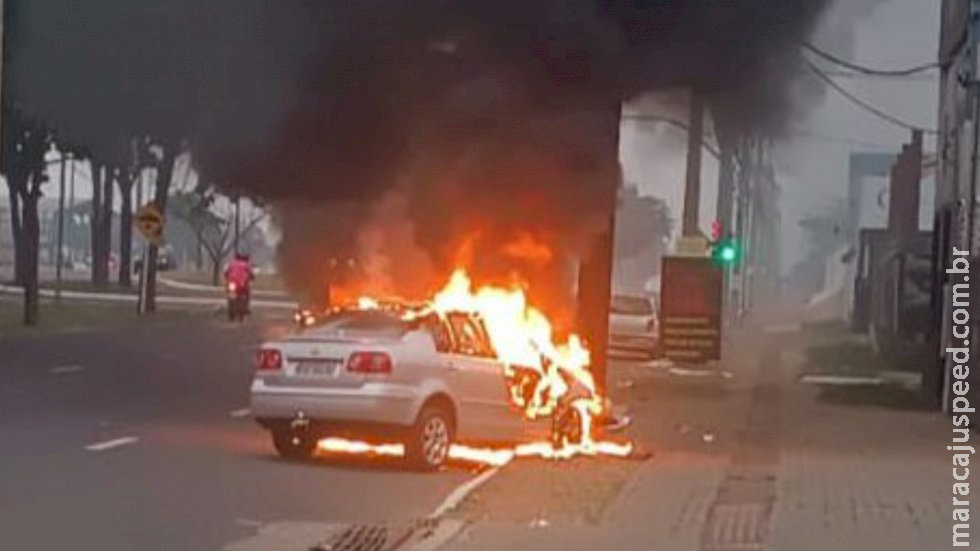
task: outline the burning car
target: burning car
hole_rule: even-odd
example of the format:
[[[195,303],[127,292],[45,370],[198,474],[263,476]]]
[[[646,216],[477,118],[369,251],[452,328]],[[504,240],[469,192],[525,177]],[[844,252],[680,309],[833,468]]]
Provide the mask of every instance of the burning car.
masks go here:
[[[492,445],[491,455],[565,457],[581,453],[629,454],[630,445],[594,441],[593,419],[601,415],[605,406],[587,370],[589,353],[574,337],[564,344],[554,344],[547,318],[528,304],[521,291],[490,288],[473,291],[465,274],[457,271],[444,290],[425,306],[394,309],[372,300],[361,301],[358,307],[333,311],[290,336],[266,343],[260,348],[251,390],[252,412],[258,423],[270,431],[275,449],[286,458],[310,458],[327,438],[337,450],[337,436],[387,440],[393,438],[403,443],[404,455],[413,465],[427,470],[441,467],[451,455],[454,442]],[[359,450],[365,445],[359,441],[346,447]],[[390,445],[373,449],[390,451]]]
[[[530,422],[512,405],[506,383],[507,368],[497,357],[479,317],[457,311],[445,317],[430,316],[410,321],[384,310],[348,310],[329,315],[318,324],[295,335],[262,345],[252,387],[252,410],[259,424],[270,430],[275,448],[285,458],[304,458],[313,454],[321,438],[337,435],[397,439],[404,442],[406,457],[415,465],[426,469],[437,468],[446,461],[451,444],[459,440],[509,444],[547,436],[549,424]]]

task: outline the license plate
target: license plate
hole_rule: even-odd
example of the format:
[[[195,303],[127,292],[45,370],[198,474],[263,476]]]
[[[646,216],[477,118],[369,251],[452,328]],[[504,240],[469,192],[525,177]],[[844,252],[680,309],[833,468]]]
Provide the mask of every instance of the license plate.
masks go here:
[[[297,376],[310,377],[332,377],[335,375],[340,362],[329,360],[300,360],[296,362],[295,373]]]

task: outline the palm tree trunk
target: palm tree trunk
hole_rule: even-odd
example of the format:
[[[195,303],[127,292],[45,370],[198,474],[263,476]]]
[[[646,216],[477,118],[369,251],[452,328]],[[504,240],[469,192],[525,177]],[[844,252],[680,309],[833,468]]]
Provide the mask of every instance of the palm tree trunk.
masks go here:
[[[24,306],[23,323],[29,326],[37,324],[39,315],[39,292],[38,255],[40,226],[38,212],[38,201],[41,194],[28,193],[23,199],[23,227],[22,242],[24,266],[23,271]]]
[[[10,193],[10,203],[12,234],[14,245],[14,284],[19,286],[24,284],[25,279],[24,274],[25,260],[23,257],[23,232],[22,213],[19,195],[11,186]]]
[[[154,197],[154,202],[160,212],[166,216],[168,199],[174,168],[177,158],[173,145],[166,145],[163,149],[163,157],[159,166]],[[144,308],[146,312],[154,312],[156,308],[156,284],[157,262],[159,251],[156,245],[151,244],[148,248],[147,262],[143,269],[147,270],[145,297],[146,301]]]
[[[124,177],[118,180],[121,197],[121,209],[119,227],[119,261],[118,282],[123,287],[132,287],[131,277],[132,271],[132,223],[133,211],[132,198],[134,185],[137,180]]]
[[[102,166],[91,160],[91,169],[93,194],[90,212],[91,280],[94,285],[98,286],[103,285],[106,281],[101,261],[103,244],[101,228],[102,224],[103,181],[103,171]]]

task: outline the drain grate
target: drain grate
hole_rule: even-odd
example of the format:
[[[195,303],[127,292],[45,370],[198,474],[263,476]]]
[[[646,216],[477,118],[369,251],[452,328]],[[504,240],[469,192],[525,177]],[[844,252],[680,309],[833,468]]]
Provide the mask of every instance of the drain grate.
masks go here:
[[[763,549],[768,538],[768,530],[770,511],[770,507],[766,505],[752,504],[732,504],[716,506],[712,509],[702,539],[702,551],[757,551]]]
[[[409,530],[393,531],[386,526],[380,525],[356,525],[348,527],[329,539],[310,547],[308,551],[390,551],[403,542],[409,534]]]

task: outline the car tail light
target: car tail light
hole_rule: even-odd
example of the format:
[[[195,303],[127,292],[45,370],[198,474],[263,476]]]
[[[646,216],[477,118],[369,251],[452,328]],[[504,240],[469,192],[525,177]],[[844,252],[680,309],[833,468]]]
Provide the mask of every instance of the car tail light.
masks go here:
[[[282,355],[280,351],[275,349],[260,349],[257,354],[257,370],[262,371],[267,371],[282,370]]]
[[[391,358],[387,353],[379,352],[355,352],[348,358],[347,369],[349,372],[370,374],[374,373],[381,374],[388,374],[392,372],[392,362]]]

